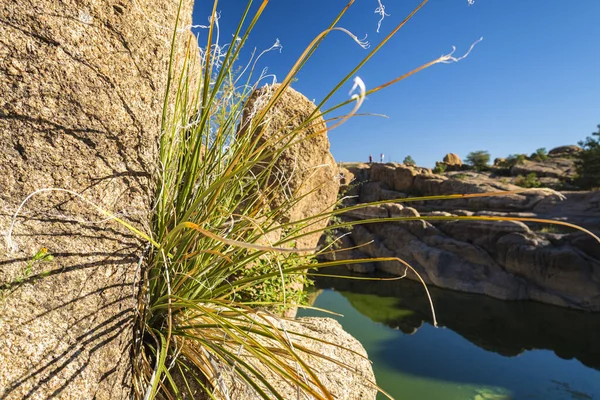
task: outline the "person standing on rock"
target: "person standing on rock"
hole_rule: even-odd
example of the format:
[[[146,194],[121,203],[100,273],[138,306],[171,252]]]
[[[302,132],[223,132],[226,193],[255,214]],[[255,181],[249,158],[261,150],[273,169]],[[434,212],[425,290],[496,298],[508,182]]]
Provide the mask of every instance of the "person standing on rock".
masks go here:
[[[384,153],[381,153],[380,156],[380,162],[383,163],[384,163],[384,157],[385,157]]]
[[[369,164],[372,164],[373,160],[372,155],[369,155]]]

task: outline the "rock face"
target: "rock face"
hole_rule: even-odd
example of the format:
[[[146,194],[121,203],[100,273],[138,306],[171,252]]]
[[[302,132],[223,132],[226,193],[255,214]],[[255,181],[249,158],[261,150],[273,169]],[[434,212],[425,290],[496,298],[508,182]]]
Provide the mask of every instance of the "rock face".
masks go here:
[[[550,160],[543,162],[538,162],[526,160],[522,163],[518,164],[511,168],[511,175],[515,176],[522,175],[526,175],[533,173],[540,178],[545,177],[558,179],[561,178],[570,177],[575,175],[575,167],[573,159],[559,158],[551,158]]]
[[[335,160],[329,151],[330,147],[325,123],[322,117],[318,117],[291,140],[296,143],[283,150],[276,163],[276,174],[271,184],[275,190],[268,194],[271,207],[290,207],[283,216],[282,221],[296,221],[332,210],[340,187],[340,178]],[[273,143],[273,149],[280,149],[286,144],[286,140],[273,142],[283,137],[289,137],[316,109],[315,105],[303,95],[291,88],[287,88],[266,116],[265,123],[258,127],[250,126],[247,117],[256,104],[257,99],[268,98],[280,85],[274,85],[257,90],[251,97],[246,107],[246,117],[241,135],[249,131],[256,135],[261,135],[260,143]],[[315,248],[321,234],[315,233],[299,239],[296,243],[296,248]],[[324,218],[310,226],[309,230],[324,229],[330,218]],[[291,206],[289,199],[294,197],[302,199]]]
[[[493,162],[493,166],[501,166],[505,164],[506,164],[507,160],[506,158],[495,158]]]
[[[561,146],[554,148],[548,152],[549,156],[556,157],[567,157],[576,156],[581,152],[584,150],[579,146],[573,145],[567,145],[565,146]]]
[[[444,156],[443,161],[445,164],[455,166],[461,166],[464,164],[463,163],[460,157],[456,154],[452,153],[449,153]]]
[[[576,166],[577,157],[582,150],[579,146],[561,146],[550,151],[546,157],[541,156],[535,153],[528,157],[524,154],[512,156],[508,158],[496,158],[493,165],[487,174],[490,179],[501,180],[516,184],[522,184],[523,177],[525,177],[533,175],[541,186],[561,190],[575,190],[579,189],[573,184],[577,175]]]
[[[157,165],[156,147],[170,51],[170,40],[179,2],[167,1],[72,0],[58,1],[3,0],[0,6],[0,228],[6,237],[12,217],[22,199],[37,189],[54,187],[72,190],[143,229],[149,219],[152,175]],[[141,243],[130,233],[111,221],[89,223],[104,219],[83,202],[63,193],[45,192],[35,196],[23,209],[13,231],[14,250],[3,240],[0,246],[0,399],[47,398],[125,399],[131,397],[131,364],[132,325],[136,304],[134,284]],[[55,257],[52,262],[26,265],[43,246]],[[183,0],[181,27],[191,23],[192,0]]]
[[[404,192],[410,190],[414,184],[415,177],[419,175],[432,175],[431,171],[428,169],[393,163],[386,164],[373,164],[370,168],[369,181],[374,182],[379,182],[387,186],[387,188],[398,192]],[[355,174],[355,176],[360,176],[360,174]]]
[[[405,221],[378,223],[355,226],[350,236],[344,238],[343,247],[363,246],[346,254],[342,252],[336,253],[337,258],[399,257],[412,265],[426,281],[440,287],[474,293],[479,293],[502,299],[515,300],[531,299],[551,304],[600,312],[600,244],[590,236],[581,232],[512,221],[451,221]],[[564,192],[566,199],[556,192],[540,189],[533,189],[524,193],[496,196],[446,200],[411,202],[409,208],[397,203],[369,206],[343,214],[346,218],[352,220],[393,217],[465,216],[520,217],[556,219],[580,225],[595,232],[600,232],[600,192]],[[459,193],[479,193],[520,188],[481,177],[476,173],[453,173],[443,176],[426,173],[414,175],[412,186],[403,186],[404,190],[426,196]],[[388,168],[385,174],[370,174],[383,180],[363,182],[359,199],[368,198],[372,201],[383,200],[382,192],[391,190],[392,177],[399,173]],[[393,261],[372,263],[376,269],[402,276],[407,269],[400,263]],[[371,266],[351,265],[350,269],[363,272],[372,270]],[[374,189],[374,197],[362,192]],[[365,176],[362,172],[352,171],[357,176]],[[417,278],[409,273],[408,277]]]
[[[342,167],[339,170],[340,182],[340,186],[345,187],[347,187],[351,185],[355,181],[355,177],[353,173],[347,169]]]
[[[307,356],[298,350],[306,363],[316,369],[316,374],[320,382],[328,389],[335,399],[346,400],[375,400],[377,392],[374,388],[375,379],[370,362],[368,361],[366,352],[361,344],[344,330],[338,321],[328,318],[300,318],[295,321],[273,321],[274,324],[283,324],[292,341],[294,346],[306,348],[314,354],[327,357],[332,361],[313,356]],[[266,377],[270,377],[274,387],[281,394],[284,399],[294,399],[297,395],[297,389],[271,376],[269,371],[259,365],[255,365]],[[240,399],[257,400],[261,397],[252,389],[238,384],[231,387],[230,392],[230,399]],[[317,341],[322,340],[335,344],[335,346]],[[318,340],[312,340],[299,335],[309,336]],[[290,367],[295,368],[293,362]],[[338,363],[347,366],[342,367]]]

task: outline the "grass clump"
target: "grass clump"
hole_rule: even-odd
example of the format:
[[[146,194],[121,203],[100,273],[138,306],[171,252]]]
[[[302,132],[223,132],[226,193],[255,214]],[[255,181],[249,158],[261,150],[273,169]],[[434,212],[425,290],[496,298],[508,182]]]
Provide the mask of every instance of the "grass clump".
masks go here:
[[[579,141],[579,145],[584,149],[581,153],[577,155],[576,166],[577,176],[575,183],[580,187],[584,189],[595,189],[600,188],[600,125],[597,126],[598,131],[593,133],[583,141]]]
[[[368,92],[359,78],[354,78],[354,88],[360,92],[347,101],[320,112],[324,105],[428,0],[424,1],[326,95],[312,115],[284,135],[264,137],[261,130],[269,124],[268,115],[298,72],[329,33],[340,30],[365,48],[365,44],[337,24],[352,2],[338,16],[307,48],[282,82],[263,93],[260,98],[249,101],[262,77],[253,77],[253,64],[235,73],[240,51],[268,2],[264,2],[252,17],[249,2],[233,36],[238,39],[226,46],[220,46],[215,1],[205,44],[199,53],[190,43],[184,67],[177,75],[171,64],[160,137],[160,171],[157,182],[151,253],[140,299],[134,354],[134,383],[136,395],[141,398],[195,396],[194,386],[210,397],[227,397],[225,371],[264,398],[281,398],[281,394],[266,377],[265,369],[304,394],[318,399],[332,398],[329,390],[320,383],[314,370],[303,361],[309,350],[291,343],[288,335],[268,317],[268,310],[281,311],[304,298],[293,288],[306,283],[305,272],[314,265],[310,249],[294,249],[297,239],[315,232],[314,222],[332,214],[315,215],[293,223],[285,217],[302,196],[292,195],[287,201],[273,205],[272,199],[286,184],[281,181],[277,161],[285,150],[303,141],[317,119],[347,104],[355,104],[349,112],[334,118],[330,129],[340,125],[357,111],[365,97],[434,64],[458,61],[452,54],[440,57]]]
[[[35,265],[43,263],[50,263],[54,260],[54,256],[50,254],[47,248],[43,247],[33,255],[31,259],[27,262],[25,266],[15,278],[11,281],[0,285],[0,303],[3,301],[7,293],[21,285],[27,282],[32,284],[36,279],[41,279],[49,275],[51,271],[44,271],[33,276],[33,269]]]
[[[537,188],[542,186],[542,184],[539,180],[536,174],[537,173],[531,172],[533,173],[530,173],[525,176],[520,175],[515,179],[514,184],[525,188]]]
[[[259,278],[264,275],[272,273],[275,265],[282,270],[288,270],[297,268],[306,269],[317,262],[313,257],[299,257],[294,253],[289,254],[276,254],[268,258],[260,259],[242,270],[237,278],[244,279],[257,280],[256,284],[248,286],[236,293],[234,299],[241,303],[251,303],[260,308],[262,303],[264,309],[280,314],[284,314],[297,305],[307,304],[308,298],[306,288],[315,284],[304,274],[284,274],[282,279],[280,275],[272,276],[265,280]]]
[[[306,233],[314,219],[292,223],[285,217],[302,196],[294,196],[274,206],[272,201],[287,184],[282,180],[277,161],[285,150],[298,143],[320,114],[316,112],[285,135],[274,135],[265,139],[260,131],[270,123],[267,116],[301,67],[331,30],[342,30],[358,41],[351,33],[335,26],[345,11],[307,49],[282,83],[249,102],[262,77],[253,77],[254,63],[236,74],[235,63],[244,44],[265,7],[265,1],[252,17],[249,2],[233,36],[238,40],[223,47],[215,40],[219,36],[215,1],[205,46],[198,52],[190,42],[184,68],[177,74],[171,64],[160,137],[160,172],[158,178],[151,252],[141,295],[134,353],[134,386],[138,398],[165,398],[196,397],[199,390],[207,397],[228,398],[228,385],[239,381],[263,398],[281,398],[281,393],[266,376],[273,375],[306,395],[317,399],[332,397],[303,359],[310,351],[291,342],[287,333],[270,318],[270,311],[281,311],[304,300],[298,288],[307,283],[305,271],[313,265],[312,249],[295,249],[294,242]],[[361,93],[352,98],[356,110],[366,93],[363,87]],[[334,91],[347,81],[347,76]]]
[[[459,174],[452,175],[452,178],[459,180],[465,180],[469,177],[468,175],[463,173],[459,173]]]
[[[549,157],[546,148],[538,148],[535,152],[531,154],[530,159],[534,161],[541,162],[546,161]]]

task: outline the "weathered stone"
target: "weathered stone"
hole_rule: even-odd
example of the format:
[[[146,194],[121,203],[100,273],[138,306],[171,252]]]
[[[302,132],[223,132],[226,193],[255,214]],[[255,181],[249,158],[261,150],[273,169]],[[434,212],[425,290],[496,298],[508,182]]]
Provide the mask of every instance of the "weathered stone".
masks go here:
[[[525,160],[523,163],[515,165],[511,169],[511,175],[516,176],[520,175],[524,176],[533,173],[538,177],[560,178],[565,179],[575,175],[575,167],[573,159],[555,158],[551,158],[549,161],[541,162]]]
[[[415,177],[419,175],[431,175],[431,171],[427,169],[411,166],[389,163],[387,164],[375,164],[371,166],[369,180],[372,182],[381,182],[391,189],[400,192],[410,191],[413,186]]]
[[[497,241],[503,236],[514,233],[526,233],[530,232],[529,228],[522,222],[514,221],[460,221],[446,221],[435,224],[438,228],[447,235],[457,240],[476,245],[493,254],[496,248]]]
[[[507,164],[507,159],[505,158],[495,158],[493,162],[494,167],[495,166],[502,167]]]
[[[359,250],[352,248],[354,245],[352,240],[348,234],[340,234],[336,239],[336,244],[335,248],[329,248],[330,251],[326,251],[319,254],[318,259],[322,261],[356,260],[361,259],[368,258],[368,256]],[[369,273],[375,270],[374,264],[369,262],[370,263],[351,263],[347,264],[347,269],[359,273]],[[327,244],[322,236],[320,243],[323,246]]]
[[[388,210],[388,212],[390,217],[394,218],[403,216],[403,212],[405,207],[401,204],[397,203],[387,203],[382,205]]]
[[[351,236],[357,246],[372,241],[361,250],[373,257],[399,257],[411,263],[426,280],[443,287],[483,294],[504,299],[530,299],[562,306],[600,311],[600,243],[587,234],[550,233],[515,221],[456,221],[404,221],[360,226]],[[397,204],[383,204],[391,217],[410,216],[478,216],[508,218],[543,218],[567,221],[600,233],[600,192],[558,192],[548,189],[526,189],[513,185],[514,177],[496,177],[488,172],[461,171],[435,175],[420,172],[418,168],[413,168],[403,184],[413,196],[522,191],[517,193],[446,200],[415,201],[410,203],[415,209]],[[514,169],[522,173],[536,172],[561,178],[543,177],[537,179],[544,182],[551,180],[556,184],[565,185],[564,177],[572,176],[574,160],[552,157],[544,162],[527,161]],[[392,164],[376,167],[370,181],[363,188],[378,187],[376,198],[383,199],[386,195],[384,187],[398,184],[398,168]],[[400,275],[404,274],[405,267],[395,262],[375,263],[377,269]],[[382,210],[372,210],[352,215],[355,219],[370,218]],[[371,194],[366,189],[362,196],[367,197]]]
[[[449,153],[444,156],[443,161],[445,164],[455,166],[461,166],[464,164],[463,163],[460,157],[456,154],[452,153]]]
[[[353,172],[345,168],[341,167],[339,170],[340,182],[339,194],[347,199],[344,200],[345,203],[350,203],[355,202],[355,198],[360,194],[362,184],[356,177]]]
[[[157,141],[170,52],[171,37],[179,2],[167,1],[67,0],[61,1],[3,0],[0,5],[0,229],[6,234],[17,206],[29,194],[43,188],[71,189],[143,230],[150,220],[153,175],[157,167]],[[64,193],[45,192],[35,196],[23,209],[13,231],[14,250],[3,241],[0,245],[0,285],[13,284],[11,290],[3,290],[0,311],[0,399],[40,398],[123,399],[131,397],[131,355],[133,321],[136,308],[136,271],[143,244],[133,234],[114,222],[80,223],[105,219],[88,205]],[[51,263],[35,263],[29,272],[27,263],[44,246],[55,256]],[[183,0],[181,27],[191,23],[192,0]],[[186,30],[178,38],[183,45],[191,36]],[[182,52],[175,52],[175,65],[180,64]]]
[[[459,210],[453,210],[453,213],[458,216],[471,216],[475,214],[473,211],[466,210],[462,210],[458,209]]]
[[[586,308],[590,306],[598,310],[599,291],[600,283],[592,279],[592,274],[595,269],[600,267],[600,263],[592,262],[575,251],[569,246],[554,246],[547,240],[540,236],[517,233],[506,234],[499,239],[495,249],[498,253],[497,259],[509,273],[526,278],[528,284],[544,288],[545,292],[559,294],[567,304],[572,303],[578,304]]]
[[[600,230],[600,191],[582,191],[578,192],[562,192],[566,198],[560,199],[555,196],[545,196],[535,203],[531,209],[534,214],[539,217],[565,220],[572,223],[580,225],[589,229]]]
[[[426,282],[430,282],[438,286],[510,300],[530,299],[561,306],[600,311],[600,261],[589,258],[595,253],[589,249],[595,245],[600,248],[597,241],[589,241],[579,234],[570,239],[555,234],[552,243],[542,235],[538,235],[521,222],[445,221],[416,227],[407,222],[361,225],[354,228],[349,246],[360,245],[361,251],[372,257],[399,257],[412,265]],[[397,275],[403,275],[407,268],[399,262],[387,261],[375,264],[377,269]],[[391,216],[395,216],[409,208],[394,210],[396,205],[386,205]],[[426,215],[440,215],[449,213],[433,212]],[[409,273],[407,277],[414,279],[415,275]]]
[[[289,135],[310,117],[317,107],[303,95],[291,88],[287,88],[266,115],[265,120],[260,126],[252,126],[251,115],[257,99],[269,98],[279,87],[278,84],[261,88],[254,92],[246,105],[245,116],[240,134],[260,135],[259,144],[272,143],[271,151],[283,148],[290,140],[297,142],[283,150],[276,162],[277,172],[270,183],[273,188],[268,194],[271,208],[289,207],[282,217],[282,222],[294,222],[332,210],[336,201],[339,189],[338,168],[334,159],[329,150],[330,147],[325,123],[322,117],[318,117],[299,133]],[[321,233],[315,233],[296,240],[296,248],[315,248]],[[323,218],[313,223],[307,230],[325,229],[330,218]],[[257,113],[262,110],[258,107]],[[278,140],[284,137],[289,139]],[[291,200],[301,198],[299,201]]]
[[[439,192],[439,188],[443,182],[449,178],[439,175],[430,175],[432,176],[424,175],[420,175],[415,177],[414,181],[414,185],[411,191],[416,192],[415,195],[435,195]]]
[[[581,152],[584,150],[579,146],[573,145],[567,145],[565,146],[561,146],[551,149],[548,153],[549,156],[556,157],[567,157],[576,156]]]
[[[294,321],[284,320],[277,320],[267,317],[273,325],[282,327],[286,332],[293,345],[298,347],[295,351],[302,356],[307,365],[313,367],[319,380],[335,399],[346,400],[375,400],[377,392],[375,388],[375,378],[364,347],[354,338],[343,329],[339,322],[330,318],[300,318]],[[242,354],[242,357],[247,357],[248,362],[252,363],[285,399],[293,399],[297,397],[297,388],[280,379],[249,354]],[[231,399],[238,399],[257,400],[261,398],[255,390],[247,385],[229,383],[229,393]],[[305,348],[314,355],[308,355],[301,351],[300,347]],[[223,376],[228,378],[231,374],[224,370]],[[294,361],[288,361],[291,368],[295,368]],[[313,389],[320,390],[313,385]],[[260,337],[255,338],[261,342]],[[310,337],[317,339],[311,341]]]
[[[360,263],[349,263],[346,265],[349,270],[358,273],[366,274],[374,272],[376,270],[375,263],[371,262],[364,262]],[[348,260],[355,260],[358,258],[351,258]]]
[[[378,201],[382,199],[382,191],[384,190],[382,187],[383,184],[380,182],[364,182],[360,187],[359,202],[364,203],[369,203]]]
[[[369,164],[359,163],[355,163],[357,164],[347,165],[346,167],[354,176],[357,181],[357,182],[361,183],[362,182],[367,182],[369,179],[370,170],[370,166]]]
[[[383,206],[379,206],[374,205],[370,206],[367,206],[357,209],[346,211],[343,215],[351,218],[360,219],[387,218],[389,215],[388,210]]]
[[[399,192],[394,190],[390,190],[382,189],[380,193],[380,200],[391,200],[400,199],[408,197],[409,196],[405,193]]]
[[[340,182],[340,186],[342,187],[346,187],[357,183],[356,180],[355,175],[349,170],[345,168],[341,167],[340,169],[339,167]]]
[[[369,180],[372,182],[379,182],[385,185],[389,188],[395,189],[396,171],[396,164],[373,164],[370,169],[370,173]],[[408,178],[407,185],[412,185],[412,177],[415,177],[409,174]],[[410,168],[406,169],[410,171]]]
[[[421,238],[431,226],[429,223],[423,220],[399,220],[397,221],[391,222],[407,230],[414,235]],[[387,203],[382,205],[383,207],[387,209],[390,217],[395,218],[414,218],[420,216],[418,211],[412,207],[408,207],[395,203]]]
[[[400,216],[407,217],[418,217],[420,216],[418,211],[415,208],[411,207],[404,207],[404,209],[400,211]]]

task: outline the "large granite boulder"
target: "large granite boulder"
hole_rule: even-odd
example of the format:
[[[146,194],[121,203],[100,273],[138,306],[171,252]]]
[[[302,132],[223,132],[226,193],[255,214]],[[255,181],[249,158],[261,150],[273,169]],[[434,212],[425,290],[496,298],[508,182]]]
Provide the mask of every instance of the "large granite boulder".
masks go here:
[[[387,188],[395,191],[402,192],[410,191],[414,184],[415,177],[422,175],[432,175],[431,170],[424,168],[417,167],[409,165],[390,163],[387,164],[373,164],[370,168],[369,180],[372,182],[380,182],[387,186]]]
[[[157,166],[157,144],[173,27],[176,21],[178,1],[138,0],[133,2],[114,0],[3,0],[0,6],[0,225],[5,238],[18,205],[28,195],[41,188],[62,188],[72,190],[142,229],[147,229],[153,191],[153,174]],[[65,193],[42,192],[26,204],[16,221],[11,243],[2,240],[0,247],[0,399],[40,398],[120,399],[131,398],[131,350],[136,301],[136,279],[142,243],[130,232],[95,212],[89,205]],[[180,27],[191,23],[192,0],[183,0]],[[29,263],[34,255],[44,247],[55,257],[52,262]],[[185,43],[190,32],[181,32],[179,39]],[[176,62],[182,58],[176,51]]]
[[[369,179],[371,165],[375,165],[377,164],[356,163],[345,166],[354,176],[357,182],[357,183],[364,182],[368,181]]]
[[[298,134],[290,135],[294,131],[315,112],[316,106],[302,94],[291,88],[287,88],[266,115],[263,123],[259,126],[253,126],[251,114],[262,111],[256,100],[265,101],[278,89],[279,85],[271,85],[259,89],[252,94],[245,108],[245,116],[239,135],[252,134],[260,137],[259,144],[270,143],[271,151],[276,151],[286,145],[291,138],[293,144],[283,150],[278,158],[270,186],[273,190],[268,193],[271,208],[289,208],[281,218],[281,222],[294,222],[332,210],[336,201],[340,185],[340,178],[337,165],[329,150],[330,146],[327,134],[327,129],[323,119],[320,115]],[[296,240],[296,248],[311,248],[315,247],[322,233],[317,232]],[[309,230],[325,229],[330,218],[322,218],[309,226]],[[302,198],[297,201],[291,198]]]
[[[456,154],[452,153],[449,153],[445,155],[442,162],[450,166],[460,166],[464,165],[460,157]]]
[[[551,149],[548,153],[549,156],[554,157],[570,157],[577,156],[584,150],[580,146],[572,145],[564,145],[566,146],[561,146]]]
[[[364,348],[360,343],[343,329],[339,322],[330,318],[314,318],[299,318],[294,321],[268,318],[270,323],[283,329],[287,332],[287,337],[305,363],[313,368],[318,379],[333,398],[343,400],[375,400],[377,393],[373,371]],[[251,355],[242,352],[242,356],[267,378],[284,399],[296,399],[299,393],[297,388],[282,380],[266,368]],[[228,382],[230,399],[257,400],[261,398],[255,390],[249,386],[234,382]],[[298,367],[293,360],[287,360],[289,367],[294,369]],[[231,375],[228,369],[223,371],[223,375],[227,380]],[[257,338],[264,345],[270,344],[261,338]],[[310,354],[305,354],[300,348],[307,349]],[[321,392],[319,388],[311,384],[314,390]],[[270,394],[269,389],[261,388]]]

